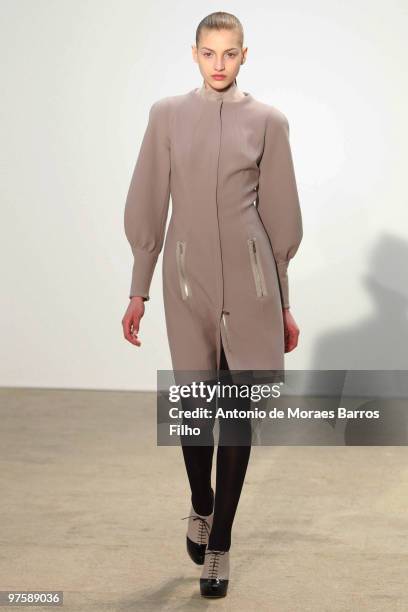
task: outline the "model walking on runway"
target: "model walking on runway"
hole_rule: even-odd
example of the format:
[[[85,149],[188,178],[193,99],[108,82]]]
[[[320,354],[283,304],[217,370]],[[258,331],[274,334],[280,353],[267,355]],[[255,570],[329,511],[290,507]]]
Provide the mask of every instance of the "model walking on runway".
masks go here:
[[[284,354],[297,346],[299,329],[289,309],[288,263],[296,253],[302,239],[302,221],[289,138],[289,125],[286,116],[274,106],[258,101],[250,93],[239,90],[236,78],[246,58],[242,25],[235,15],[217,11],[203,19],[198,26],[192,52],[203,79],[201,85],[183,94],[161,98],[151,105],[148,122],[130,184],[125,207],[125,230],[134,258],[129,305],[122,321],[125,339],[137,346],[141,345],[138,335],[157,259],[163,247],[163,294],[167,333],[174,371],[284,370]],[[208,597],[226,596],[228,586],[232,526],[246,473],[251,447],[251,427],[247,418],[234,423],[222,418],[217,456],[215,492],[210,484],[214,442],[211,421],[203,426],[200,442],[190,446],[182,437],[182,450],[191,492],[191,510],[188,516],[187,549],[194,562],[201,565],[200,593]],[[172,213],[164,242],[170,195],[172,202]]]

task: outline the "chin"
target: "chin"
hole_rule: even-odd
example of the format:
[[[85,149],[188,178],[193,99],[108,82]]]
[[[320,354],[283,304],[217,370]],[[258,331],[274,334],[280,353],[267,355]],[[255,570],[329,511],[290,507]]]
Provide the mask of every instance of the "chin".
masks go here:
[[[210,77],[209,80],[210,83],[211,81],[212,86],[222,89],[227,87],[231,84],[233,83],[234,79],[227,79],[227,78],[221,81],[219,81]]]

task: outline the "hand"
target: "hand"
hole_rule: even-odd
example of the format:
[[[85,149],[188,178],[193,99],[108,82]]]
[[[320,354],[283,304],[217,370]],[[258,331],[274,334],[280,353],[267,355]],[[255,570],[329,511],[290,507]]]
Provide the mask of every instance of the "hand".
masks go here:
[[[289,309],[290,308],[284,308],[283,311],[284,333],[285,343],[285,353],[290,352],[298,345],[298,339],[300,331]]]
[[[123,333],[126,340],[137,346],[141,346],[141,342],[138,337],[140,321],[144,314],[145,310],[143,297],[139,296],[135,296],[131,298],[128,308],[122,320]]]

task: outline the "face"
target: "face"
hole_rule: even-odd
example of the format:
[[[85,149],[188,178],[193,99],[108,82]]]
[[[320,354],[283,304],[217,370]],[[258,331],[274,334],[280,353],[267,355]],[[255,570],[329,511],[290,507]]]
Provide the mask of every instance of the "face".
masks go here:
[[[199,66],[200,71],[207,86],[217,90],[221,90],[227,88],[235,79],[240,70],[240,66],[244,63],[246,58],[247,48],[240,47],[238,30],[213,30],[203,29],[200,36],[199,47],[192,46],[193,59]]]

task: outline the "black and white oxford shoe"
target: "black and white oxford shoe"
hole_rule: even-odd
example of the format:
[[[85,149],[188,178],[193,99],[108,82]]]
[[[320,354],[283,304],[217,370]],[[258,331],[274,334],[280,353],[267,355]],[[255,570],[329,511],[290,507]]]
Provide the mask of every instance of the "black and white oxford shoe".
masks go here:
[[[204,565],[205,552],[212,526],[213,520],[213,512],[209,515],[200,515],[195,512],[193,507],[191,504],[191,511],[189,516],[183,518],[182,520],[189,519],[186,537],[186,543],[187,551],[191,559],[198,565]]]
[[[222,551],[207,549],[205,552],[205,559],[200,581],[200,592],[203,597],[213,598],[217,598],[226,596],[229,582],[229,551]]]

